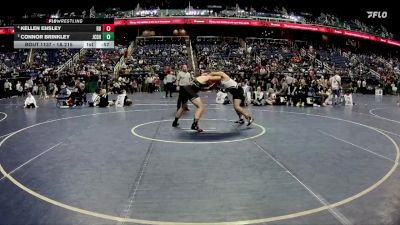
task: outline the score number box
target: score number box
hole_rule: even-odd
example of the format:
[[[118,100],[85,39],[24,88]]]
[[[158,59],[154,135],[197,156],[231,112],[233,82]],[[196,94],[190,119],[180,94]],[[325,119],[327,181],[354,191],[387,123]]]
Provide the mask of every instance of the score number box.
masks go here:
[[[102,40],[105,41],[114,41],[114,33],[112,32],[103,32],[102,35]]]
[[[101,31],[106,32],[114,32],[114,24],[103,24],[103,30]]]
[[[114,49],[114,41],[96,41],[96,45],[95,48],[98,49]]]

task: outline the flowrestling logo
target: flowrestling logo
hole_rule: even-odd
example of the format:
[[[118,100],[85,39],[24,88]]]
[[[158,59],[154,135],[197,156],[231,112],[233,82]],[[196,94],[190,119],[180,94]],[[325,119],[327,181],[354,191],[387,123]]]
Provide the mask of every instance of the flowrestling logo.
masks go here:
[[[369,18],[387,18],[387,11],[367,11],[368,17]]]

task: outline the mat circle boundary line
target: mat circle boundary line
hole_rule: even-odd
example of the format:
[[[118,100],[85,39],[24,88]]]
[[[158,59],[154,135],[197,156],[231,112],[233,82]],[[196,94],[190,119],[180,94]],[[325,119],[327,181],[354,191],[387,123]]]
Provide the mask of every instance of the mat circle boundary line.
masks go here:
[[[395,163],[387,173],[375,183],[358,193],[337,202],[332,203],[328,205],[311,209],[289,214],[258,219],[222,222],[209,222],[205,223],[201,222],[183,222],[161,221],[157,221],[129,218],[124,218],[101,213],[87,210],[65,204],[40,194],[25,186],[5,171],[0,163],[0,171],[8,180],[21,189],[35,197],[56,206],[78,213],[94,217],[120,222],[159,225],[239,225],[265,223],[289,219],[314,214],[329,209],[344,205],[361,197],[367,194],[375,189],[388,179],[398,167],[400,154],[400,147],[390,136],[381,131],[377,128],[353,121],[339,118],[316,114],[301,113],[284,111],[264,110],[259,111],[267,111],[281,113],[290,113],[323,118],[336,120],[350,123],[364,127],[380,133],[390,141],[394,146],[396,153]],[[149,110],[133,110],[117,112],[111,112],[90,114],[56,119],[43,122],[23,128],[12,133],[0,141],[0,150],[5,141],[14,135],[18,133],[33,127],[44,124],[61,120],[71,119],[96,115],[103,115],[115,113],[119,113],[137,111],[151,111],[157,109],[151,109]],[[166,109],[158,109],[162,111]]]

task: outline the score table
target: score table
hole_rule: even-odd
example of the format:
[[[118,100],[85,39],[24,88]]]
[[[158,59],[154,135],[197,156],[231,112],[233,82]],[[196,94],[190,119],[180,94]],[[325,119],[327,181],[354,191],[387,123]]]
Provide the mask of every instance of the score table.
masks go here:
[[[114,19],[74,19],[76,18],[50,19],[39,18],[37,19],[33,19],[17,21],[14,26],[14,49],[29,49],[33,48],[38,49],[57,49],[61,48],[80,49],[84,48],[109,49],[114,49]]]

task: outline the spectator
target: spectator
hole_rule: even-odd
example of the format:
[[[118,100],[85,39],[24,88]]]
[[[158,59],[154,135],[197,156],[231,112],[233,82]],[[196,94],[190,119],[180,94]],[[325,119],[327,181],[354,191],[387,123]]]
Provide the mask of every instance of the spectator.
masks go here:
[[[276,94],[273,88],[270,88],[267,93],[266,99],[265,101],[267,105],[274,105],[276,102]]]
[[[313,87],[314,93],[317,98],[317,102],[315,102],[321,106],[323,106],[323,104],[328,96],[326,94],[325,89],[322,85],[320,81],[321,80],[316,80],[316,81]]]
[[[363,79],[362,84],[362,94],[366,94],[367,92],[367,83],[365,79]]]
[[[92,98],[90,103],[89,101],[89,106],[94,107],[98,106],[98,105],[100,102],[100,90],[98,87],[92,95]]]
[[[251,93],[250,86],[248,86],[248,80],[246,79],[242,84],[241,82],[241,86],[242,86],[245,97],[245,101],[241,103],[242,105],[240,106],[244,106],[249,104],[250,102],[251,104],[251,100],[252,98]]]
[[[98,106],[101,107],[106,107],[111,106],[115,103],[113,101],[109,101],[108,99],[108,95],[106,91],[106,89],[101,89],[100,94],[100,98]]]
[[[308,88],[304,79],[300,79],[302,80],[296,82],[295,85],[296,86],[293,97],[293,104],[297,106],[297,107],[301,106],[304,107],[307,99],[308,93]]]
[[[265,104],[264,94],[265,93],[261,91],[261,87],[259,85],[256,90],[253,95],[254,95],[253,100],[254,98],[253,103],[253,105],[256,106],[261,106]]]
[[[38,85],[36,84],[35,83],[32,89],[33,93],[33,95],[37,95],[38,93]]]
[[[168,96],[168,92],[169,94],[169,96],[172,97],[173,88],[173,84],[176,80],[175,76],[173,75],[172,71],[169,71],[167,75],[164,79],[165,79],[165,95],[166,99]]]
[[[296,96],[297,94],[298,85],[298,81],[295,79],[294,78],[288,87],[287,102],[288,107],[289,106],[295,106],[295,105],[297,102]],[[287,80],[288,82],[288,79]]]
[[[341,78],[337,73],[329,79],[329,83],[333,94],[333,100],[335,105],[339,103],[340,96],[341,82]]]
[[[52,91],[52,96],[53,98],[57,96],[56,95],[58,94],[58,89],[57,85],[54,85],[53,92]]]
[[[74,106],[82,104],[83,100],[83,97],[81,92],[80,92],[78,87],[75,87],[73,91],[69,96],[69,98],[67,102],[69,106]]]
[[[217,92],[216,101],[217,104],[224,104],[227,97],[229,100],[228,95],[224,90],[221,90]]]
[[[323,105],[324,106],[328,105],[332,105],[333,101],[332,103],[332,92],[330,88],[325,92],[325,96],[327,96],[327,97],[324,102]]]
[[[118,95],[117,100],[115,104],[117,107],[130,106],[132,104],[132,100],[128,98],[127,94],[128,93],[124,90],[123,89],[120,95]]]
[[[155,77],[153,73],[152,72],[148,78],[147,77],[148,87],[148,93],[152,93],[154,92],[154,88],[155,84],[154,86]]]
[[[357,81],[357,88],[356,92],[358,93],[359,92],[362,90],[361,86],[361,82],[362,82],[359,78]]]
[[[145,89],[148,93],[152,93],[153,92],[152,88],[153,84],[153,78],[151,74],[149,74],[145,79]]]
[[[139,91],[138,88],[138,84],[136,79],[135,78],[132,82],[132,91],[135,93]]]
[[[46,99],[48,98],[47,93],[46,86],[44,84],[40,84],[39,88],[39,92],[40,98]]]
[[[71,91],[67,88],[65,87],[61,89],[57,97],[60,98],[67,98],[71,95]]]
[[[32,92],[28,92],[28,95],[24,103],[24,107],[27,108],[38,108],[37,103],[36,105],[36,101],[34,97],[31,93]]]
[[[33,83],[33,78],[31,77],[30,79],[26,81],[25,85],[27,93],[28,92],[34,93],[31,91],[33,91],[34,81]]]
[[[12,84],[7,80],[9,79],[6,79],[4,85],[4,90],[5,96],[6,98],[10,98],[11,96]]]
[[[154,83],[154,91],[156,92],[160,92],[160,86],[161,82],[159,78],[160,77],[154,76],[153,85]]]
[[[138,92],[143,92],[144,90],[143,78],[140,76],[139,77],[137,80]]]
[[[121,89],[120,86],[120,82],[117,80],[115,80],[113,84],[112,92],[115,94],[115,93],[119,93]]]
[[[397,81],[397,93],[400,94],[400,76]]]
[[[21,97],[23,93],[23,88],[20,81],[18,81],[16,85],[16,89],[18,97]]]

